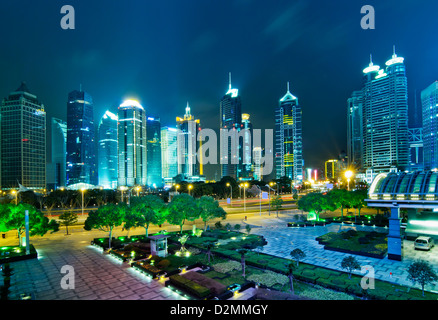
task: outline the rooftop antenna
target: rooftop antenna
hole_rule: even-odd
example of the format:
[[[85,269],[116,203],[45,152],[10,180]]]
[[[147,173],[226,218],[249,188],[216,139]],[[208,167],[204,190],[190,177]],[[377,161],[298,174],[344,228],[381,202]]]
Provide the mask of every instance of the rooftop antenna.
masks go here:
[[[288,80],[287,85],[287,92],[291,91],[290,90],[290,84]]]
[[[80,92],[82,92],[82,84],[80,84]]]
[[[230,91],[232,87],[231,84],[231,72],[229,72],[229,87]]]

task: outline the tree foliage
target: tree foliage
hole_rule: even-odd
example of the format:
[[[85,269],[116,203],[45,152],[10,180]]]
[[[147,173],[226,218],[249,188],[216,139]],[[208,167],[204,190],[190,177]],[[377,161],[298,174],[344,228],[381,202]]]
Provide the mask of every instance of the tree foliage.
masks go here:
[[[167,213],[166,206],[163,200],[159,196],[155,195],[148,195],[138,198],[132,198],[131,202],[131,206],[127,212],[125,219],[125,228],[137,227],[141,227],[145,228],[146,237],[148,235],[148,231],[150,224],[156,225],[160,225],[165,222]]]
[[[199,215],[202,219],[204,223],[204,231],[206,230],[207,222],[213,219],[218,218],[225,219],[227,214],[224,209],[220,207],[219,202],[212,197],[208,196],[202,196],[202,197],[196,200],[197,205],[199,209]]]
[[[408,280],[412,281],[414,284],[417,282],[421,285],[422,289],[422,294],[424,297],[424,289],[425,285],[433,283],[438,280],[438,276],[432,268],[428,261],[418,260],[410,265],[408,269]]]
[[[200,212],[199,208],[196,202],[193,197],[187,194],[183,193],[173,197],[171,201],[168,205],[168,212],[167,221],[171,224],[180,226],[180,231],[182,234],[182,229],[184,224],[186,220],[193,221],[199,218]]]

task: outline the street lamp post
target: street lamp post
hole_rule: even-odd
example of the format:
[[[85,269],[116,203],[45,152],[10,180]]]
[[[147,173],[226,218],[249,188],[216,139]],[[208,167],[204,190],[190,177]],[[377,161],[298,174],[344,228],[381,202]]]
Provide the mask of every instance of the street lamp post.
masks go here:
[[[181,185],[177,184],[175,186],[176,191],[179,193],[178,190],[180,186]]]
[[[18,192],[16,190],[12,190],[12,193],[15,197],[15,203],[17,206],[18,202]]]
[[[84,214],[84,195],[85,189],[83,188],[81,188],[82,200],[82,217]]]
[[[139,197],[139,192],[141,188],[139,187],[141,186],[137,186],[136,189],[137,193],[137,197]]]
[[[245,190],[247,186],[248,188],[248,183],[244,183],[243,185],[244,191],[244,211],[246,211],[246,194]]]
[[[188,187],[188,193],[190,196],[190,191],[193,187],[194,186],[190,184]]]
[[[232,206],[232,185],[229,183],[227,183],[226,186],[229,186],[231,189],[230,206]]]

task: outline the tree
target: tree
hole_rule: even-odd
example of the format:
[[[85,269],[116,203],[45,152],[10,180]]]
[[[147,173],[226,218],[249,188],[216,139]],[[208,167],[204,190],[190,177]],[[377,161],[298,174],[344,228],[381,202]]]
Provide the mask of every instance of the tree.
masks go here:
[[[69,235],[68,231],[68,227],[74,224],[78,221],[78,217],[77,213],[70,211],[66,211],[59,216],[59,220],[61,220],[60,224],[66,227],[66,234]]]
[[[245,278],[245,256],[246,254],[249,250],[246,248],[241,248],[243,249],[238,249],[237,252],[240,253],[241,257],[242,273],[243,278]]]
[[[293,259],[297,261],[297,266],[299,266],[299,261],[304,259],[306,256],[306,255],[302,250],[297,248],[297,249],[292,250],[290,254]]]
[[[144,227],[146,236],[148,236],[148,231],[150,224],[161,225],[166,219],[167,212],[165,203],[159,196],[155,195],[147,195],[140,198],[132,198],[131,205],[128,210],[125,219],[125,228],[128,229],[132,227]]]
[[[424,289],[425,285],[429,284],[433,284],[434,282],[438,280],[438,276],[432,268],[428,261],[421,260],[417,260],[417,261],[411,264],[408,269],[408,280],[412,281],[414,284],[417,282],[421,285],[422,289],[422,294],[424,297]]]
[[[306,212],[314,212],[318,221],[319,218],[319,214],[324,210],[326,210],[327,206],[327,199],[322,193],[314,192],[308,194],[304,196],[299,200],[298,201],[298,208]]]
[[[209,221],[216,218],[220,218],[223,220],[225,219],[227,214],[224,209],[220,207],[219,202],[212,197],[210,196],[203,196],[195,201],[199,209],[199,214],[202,219],[204,223],[204,231],[206,231],[207,223]]]
[[[185,235],[181,235],[178,239],[178,240],[181,244],[180,252],[182,253],[186,251],[185,244],[187,241],[189,237],[186,233]]]
[[[329,199],[334,205],[336,210],[337,208],[341,208],[341,216],[343,219],[343,212],[344,208],[349,207],[351,203],[351,193],[348,191],[344,189],[334,189],[327,193]]]
[[[272,206],[276,209],[277,215],[278,218],[278,212],[281,207],[282,207],[283,201],[280,195],[275,195],[271,200],[271,206]]]
[[[347,269],[348,275],[350,280],[353,271],[361,268],[360,264],[358,262],[354,256],[348,256],[344,258],[341,263],[341,267],[344,269]]]
[[[39,210],[28,204],[21,203],[17,205],[11,204],[2,205],[0,212],[0,221],[2,221],[3,228],[7,231],[16,229],[19,237],[19,246],[22,246],[22,236],[25,231],[25,211],[28,210],[29,214],[29,233],[31,237],[37,235],[42,236],[51,230],[51,233],[55,232],[59,230],[59,223],[54,220],[50,220]]]
[[[210,260],[212,257],[212,253],[211,251],[213,247],[214,249],[214,242],[213,242],[210,241],[205,244],[206,251],[207,249],[206,255],[208,259],[208,264],[210,264]]]
[[[248,235],[249,235],[252,229],[250,225],[248,223],[245,228]]]
[[[361,209],[367,206],[365,199],[367,199],[367,193],[368,191],[363,189],[360,189],[352,191],[351,196],[351,206],[358,210],[358,215],[360,218]]]
[[[167,221],[171,224],[180,226],[180,233],[182,233],[183,226],[186,220],[191,221],[196,220],[199,216],[200,212],[196,202],[193,197],[185,193],[183,193],[173,197],[171,201],[168,206],[168,212]]]
[[[293,280],[294,278],[293,273],[296,267],[294,263],[292,262],[287,265],[288,270],[287,275],[289,279],[290,286],[290,290],[293,295],[294,293],[294,289]]]
[[[127,207],[123,202],[117,205],[111,203],[100,207],[98,210],[89,213],[84,225],[84,229],[88,231],[93,229],[97,229],[101,231],[109,233],[109,237],[108,248],[111,249],[111,245],[112,235],[114,228],[121,225],[125,218]]]

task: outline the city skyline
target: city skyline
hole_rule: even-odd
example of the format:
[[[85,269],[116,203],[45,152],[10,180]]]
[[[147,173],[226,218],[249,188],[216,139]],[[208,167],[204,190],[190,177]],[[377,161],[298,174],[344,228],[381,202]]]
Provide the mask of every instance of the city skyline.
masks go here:
[[[201,120],[205,128],[218,129],[218,102],[226,89],[228,73],[232,72],[234,85],[242,96],[242,108],[251,115],[253,127],[262,129],[274,127],[274,108],[286,82],[290,81],[292,91],[299,97],[303,107],[303,150],[306,166],[321,167],[326,159],[335,158],[339,152],[346,149],[346,100],[361,83],[360,71],[367,65],[369,54],[377,61],[387,61],[393,44],[407,62],[409,108],[413,105],[414,90],[419,92],[435,81],[438,73],[434,60],[438,50],[427,38],[427,30],[434,30],[433,13],[438,5],[432,1],[426,1],[430,11],[412,5],[407,1],[400,1],[395,5],[373,1],[366,3],[375,6],[376,17],[376,30],[362,30],[360,24],[362,3],[344,3],[334,9],[331,3],[320,2],[314,6],[304,1],[278,3],[268,6],[259,1],[231,1],[208,4],[196,1],[174,4],[169,11],[169,5],[157,4],[102,2],[74,4],[76,11],[76,30],[62,30],[59,26],[59,4],[37,4],[27,1],[6,4],[0,24],[6,31],[4,44],[14,44],[3,48],[1,67],[8,76],[0,78],[0,93],[4,98],[20,81],[26,81],[30,89],[44,101],[49,114],[62,120],[66,119],[65,111],[60,108],[65,102],[65,94],[81,84],[93,97],[96,110],[96,121],[109,109],[115,108],[126,98],[137,98],[147,111],[158,115],[162,109],[168,111],[160,116],[163,125],[169,125],[186,101],[190,101],[193,113]],[[29,39],[25,46],[37,46],[40,50],[29,55],[18,40],[24,36]],[[70,44],[81,38],[81,43],[71,49]],[[320,93],[316,95],[311,91],[317,86]],[[224,14],[230,22],[222,24]],[[206,168],[206,174],[215,175]],[[123,24],[114,21],[131,21]],[[161,19],[170,15],[172,19]]]

